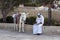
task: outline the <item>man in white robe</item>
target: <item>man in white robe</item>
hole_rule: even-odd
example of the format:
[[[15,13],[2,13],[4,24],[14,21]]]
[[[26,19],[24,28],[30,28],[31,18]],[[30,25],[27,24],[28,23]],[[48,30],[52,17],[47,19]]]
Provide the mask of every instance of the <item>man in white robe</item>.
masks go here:
[[[42,34],[42,27],[44,23],[44,17],[39,13],[38,12],[38,17],[36,19],[36,24],[33,25],[33,34],[37,34],[38,35]]]
[[[24,32],[24,24],[26,19],[26,15],[28,15],[24,12],[22,12],[20,17],[19,24],[19,32],[22,32],[20,31]]]

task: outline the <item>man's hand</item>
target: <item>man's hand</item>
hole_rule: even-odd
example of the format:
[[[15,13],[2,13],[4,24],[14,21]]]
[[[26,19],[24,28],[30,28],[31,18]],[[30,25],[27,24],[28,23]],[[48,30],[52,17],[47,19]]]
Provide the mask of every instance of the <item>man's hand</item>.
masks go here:
[[[39,23],[42,24],[42,22]]]
[[[42,22],[41,22],[36,25],[42,24]]]

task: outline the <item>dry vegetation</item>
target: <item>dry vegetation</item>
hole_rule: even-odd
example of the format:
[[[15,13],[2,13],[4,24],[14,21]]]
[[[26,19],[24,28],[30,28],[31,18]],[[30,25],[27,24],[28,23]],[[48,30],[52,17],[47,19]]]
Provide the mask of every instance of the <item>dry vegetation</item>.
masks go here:
[[[24,11],[25,11],[30,14],[27,15],[27,17],[33,16],[36,16],[38,11],[40,10],[36,11],[35,8],[36,7],[26,7],[24,8],[25,7],[16,9],[14,9],[21,12]],[[60,12],[54,11],[52,13],[52,18],[58,21],[59,23],[60,21]],[[48,17],[48,12],[46,11],[40,11],[44,17]],[[8,16],[12,16],[13,12],[10,12],[8,15]],[[2,17],[1,13],[0,15],[0,19]]]

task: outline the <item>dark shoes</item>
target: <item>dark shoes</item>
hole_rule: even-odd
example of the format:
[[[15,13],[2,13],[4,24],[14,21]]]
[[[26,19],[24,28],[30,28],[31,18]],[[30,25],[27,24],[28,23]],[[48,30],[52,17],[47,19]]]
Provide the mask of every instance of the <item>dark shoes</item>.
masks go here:
[[[43,35],[39,33],[35,34],[33,35]]]
[[[38,33],[37,35],[42,35]]]

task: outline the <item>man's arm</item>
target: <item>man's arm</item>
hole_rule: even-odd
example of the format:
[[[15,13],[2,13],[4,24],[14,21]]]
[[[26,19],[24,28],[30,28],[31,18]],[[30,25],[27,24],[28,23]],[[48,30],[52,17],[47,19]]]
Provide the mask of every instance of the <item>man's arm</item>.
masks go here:
[[[42,22],[38,23],[37,24],[37,25],[42,24]]]

